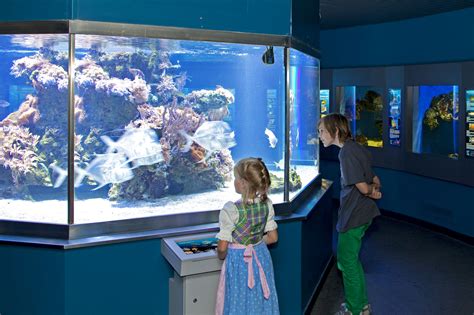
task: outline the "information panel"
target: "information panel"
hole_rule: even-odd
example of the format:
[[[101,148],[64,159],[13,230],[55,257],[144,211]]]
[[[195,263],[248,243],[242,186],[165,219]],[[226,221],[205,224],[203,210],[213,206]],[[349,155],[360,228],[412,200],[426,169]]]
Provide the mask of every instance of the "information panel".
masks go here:
[[[321,104],[320,105],[321,117],[323,117],[329,113],[330,100],[329,99],[329,92],[331,92],[327,89],[323,89],[321,90],[320,91],[320,100]]]
[[[466,156],[473,158],[474,156],[474,90],[467,90],[466,93]]]
[[[400,126],[401,104],[401,89],[389,89],[389,141],[390,145],[396,146],[400,146]]]

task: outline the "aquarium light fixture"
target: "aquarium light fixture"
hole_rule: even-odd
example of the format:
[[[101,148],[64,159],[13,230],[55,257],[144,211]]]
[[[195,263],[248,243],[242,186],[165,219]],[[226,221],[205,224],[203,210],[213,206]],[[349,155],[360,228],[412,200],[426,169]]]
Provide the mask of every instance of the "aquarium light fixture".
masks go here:
[[[262,56],[262,59],[263,63],[268,64],[274,64],[274,59],[273,46],[268,46],[267,49]]]

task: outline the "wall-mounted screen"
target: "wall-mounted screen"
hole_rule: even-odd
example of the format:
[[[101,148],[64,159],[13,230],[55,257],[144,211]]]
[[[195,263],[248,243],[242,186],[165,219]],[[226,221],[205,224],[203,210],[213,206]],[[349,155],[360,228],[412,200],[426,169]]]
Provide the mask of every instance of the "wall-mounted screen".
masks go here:
[[[320,89],[320,109],[321,117],[323,117],[329,113],[330,103],[330,95],[329,97],[330,90],[326,89],[322,89],[321,91]]]
[[[400,146],[400,139],[401,107],[401,89],[389,89],[389,141],[390,145],[396,146]]]
[[[457,135],[457,126],[459,109],[458,104],[458,86],[450,85],[443,86],[417,86],[413,87],[413,108],[412,151],[416,153],[424,153],[445,155],[456,160],[458,156]]]
[[[473,158],[474,156],[474,90],[467,90],[466,93],[466,156]]]

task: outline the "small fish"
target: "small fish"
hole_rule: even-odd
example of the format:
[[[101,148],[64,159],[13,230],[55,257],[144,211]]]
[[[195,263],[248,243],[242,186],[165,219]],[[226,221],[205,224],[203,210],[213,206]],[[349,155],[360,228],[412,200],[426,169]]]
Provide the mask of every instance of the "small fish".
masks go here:
[[[53,163],[48,166],[54,171],[52,172],[57,174],[57,177],[53,186],[55,188],[57,188],[61,186],[67,177],[67,170],[61,168]]]
[[[319,139],[316,137],[312,137],[308,139],[307,140],[307,144],[310,145],[314,145],[319,144]]]
[[[265,135],[268,137],[269,145],[271,148],[275,148],[278,141],[278,140],[273,132],[267,128],[265,130]]]
[[[134,78],[144,79],[145,77],[143,71],[139,69],[135,68],[129,68],[129,72],[134,76]]]
[[[295,147],[297,148],[299,143],[299,127],[296,131],[295,143]]]
[[[186,143],[181,150],[183,152],[189,151],[193,142],[197,143],[207,151],[206,156],[204,160],[208,158],[212,152],[218,151],[236,146],[235,138],[235,134],[227,123],[222,121],[205,121],[196,131],[193,136],[188,135],[184,130],[179,130],[179,133],[186,139]]]
[[[283,158],[278,162],[274,162],[275,167],[280,170],[284,170],[284,160]]]
[[[8,101],[4,100],[0,100],[0,106],[1,108],[5,108],[11,105],[10,104]]]

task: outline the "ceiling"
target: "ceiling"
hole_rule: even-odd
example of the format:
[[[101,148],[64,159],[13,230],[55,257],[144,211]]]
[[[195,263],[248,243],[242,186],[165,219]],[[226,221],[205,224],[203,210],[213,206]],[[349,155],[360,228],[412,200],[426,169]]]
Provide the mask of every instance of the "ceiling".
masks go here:
[[[321,24],[321,29],[330,29],[360,25],[373,24],[412,18],[436,14],[470,7],[474,7],[474,0],[382,0],[320,0]]]

